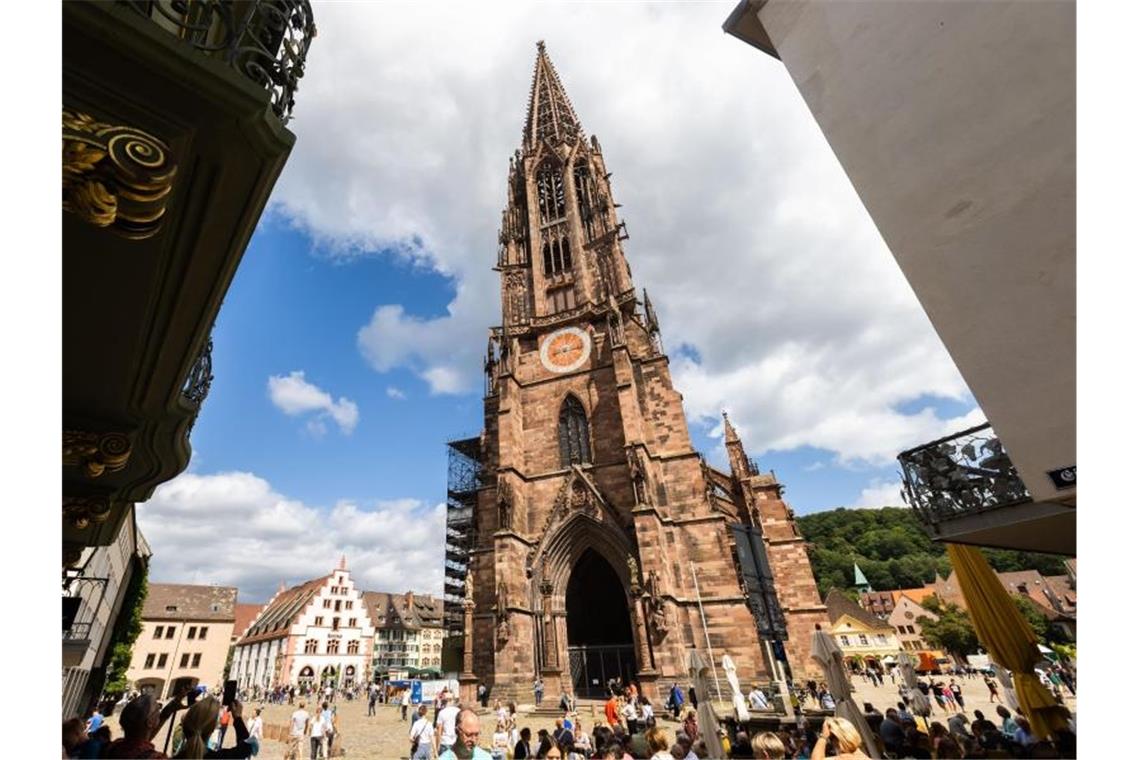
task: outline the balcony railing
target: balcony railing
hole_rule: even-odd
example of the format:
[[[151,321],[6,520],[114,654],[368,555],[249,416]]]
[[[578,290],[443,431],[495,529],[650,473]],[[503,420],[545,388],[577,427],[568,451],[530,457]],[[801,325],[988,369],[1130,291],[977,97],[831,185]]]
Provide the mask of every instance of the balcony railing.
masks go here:
[[[290,120],[298,83],[302,76],[309,46],[317,32],[309,0],[122,0],[126,5],[202,53],[221,60],[269,92],[271,108],[284,124]]]
[[[207,338],[199,355],[192,366],[182,389],[182,396],[195,410],[195,416],[191,423],[191,429],[209,392],[214,377],[212,373],[212,336]]]
[[[932,527],[948,520],[993,509],[1031,501],[1031,497],[991,426],[987,423],[901,453],[898,457],[902,470],[903,495],[905,499],[927,525]]]

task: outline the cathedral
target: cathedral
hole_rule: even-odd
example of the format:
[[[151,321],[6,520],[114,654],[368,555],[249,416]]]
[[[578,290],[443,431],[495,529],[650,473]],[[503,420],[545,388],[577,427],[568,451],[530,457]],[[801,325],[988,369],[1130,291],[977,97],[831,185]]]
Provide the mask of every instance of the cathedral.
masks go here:
[[[599,697],[611,681],[636,682],[650,698],[661,698],[672,682],[687,683],[687,651],[711,652],[719,672],[723,655],[730,654],[744,686],[788,675],[801,680],[818,672],[809,657],[810,636],[816,624],[828,624],[803,542],[774,474],[760,472],[726,416],[724,420],[729,473],[710,467],[692,445],[680,394],[673,386],[654,308],[644,291],[640,300],[621,243],[627,239],[598,139],[586,136],[543,45],[539,43],[521,147],[510,162],[496,268],[501,278],[502,323],[491,330],[487,354],[483,434],[464,443],[478,468],[464,522],[449,515],[448,590],[453,608],[463,610],[463,684],[486,683],[497,698],[524,698],[539,678],[549,696],[567,690],[581,697]]]

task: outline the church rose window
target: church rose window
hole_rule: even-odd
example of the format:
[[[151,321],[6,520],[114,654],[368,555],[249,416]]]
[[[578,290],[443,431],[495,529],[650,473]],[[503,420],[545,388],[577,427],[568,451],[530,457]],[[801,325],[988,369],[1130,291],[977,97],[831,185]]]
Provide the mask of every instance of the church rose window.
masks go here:
[[[573,463],[583,463],[591,461],[589,438],[588,423],[585,411],[578,399],[573,396],[568,396],[564,402],[560,413],[558,434],[561,457],[561,467],[567,467]]]

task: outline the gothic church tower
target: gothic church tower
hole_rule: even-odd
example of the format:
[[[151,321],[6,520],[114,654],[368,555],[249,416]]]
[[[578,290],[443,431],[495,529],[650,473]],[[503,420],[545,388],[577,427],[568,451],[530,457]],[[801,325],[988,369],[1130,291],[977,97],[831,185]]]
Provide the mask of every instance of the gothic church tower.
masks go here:
[[[815,622],[827,624],[803,543],[773,475],[759,475],[725,418],[731,474],[710,468],[692,446],[679,394],[673,386],[649,295],[638,298],[621,243],[626,239],[598,139],[587,137],[540,41],[521,146],[510,162],[497,265],[501,277],[502,325],[492,329],[488,346],[484,431],[478,446],[483,475],[475,506],[469,564],[465,676],[488,684],[498,699],[525,697],[538,676],[551,696],[565,688],[581,696],[600,696],[610,680],[636,681],[652,697],[659,686],[687,680],[687,649],[711,647],[715,658],[731,654],[743,684],[769,680],[782,660],[799,679],[816,670],[808,658],[808,638]]]

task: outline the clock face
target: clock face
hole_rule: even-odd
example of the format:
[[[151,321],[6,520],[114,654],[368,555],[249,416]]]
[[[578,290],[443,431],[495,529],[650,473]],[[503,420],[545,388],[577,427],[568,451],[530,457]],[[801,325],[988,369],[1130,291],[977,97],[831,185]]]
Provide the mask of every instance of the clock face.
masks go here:
[[[572,371],[582,366],[589,357],[589,346],[590,342],[588,334],[579,328],[571,327],[553,332],[544,339],[540,348],[540,358],[544,367],[550,371],[562,373]]]

